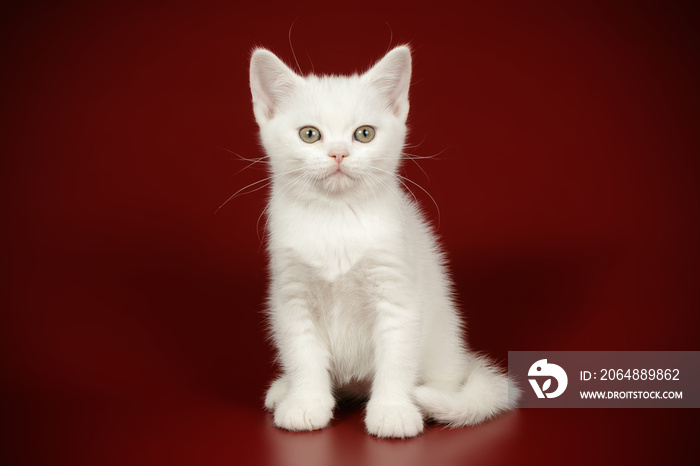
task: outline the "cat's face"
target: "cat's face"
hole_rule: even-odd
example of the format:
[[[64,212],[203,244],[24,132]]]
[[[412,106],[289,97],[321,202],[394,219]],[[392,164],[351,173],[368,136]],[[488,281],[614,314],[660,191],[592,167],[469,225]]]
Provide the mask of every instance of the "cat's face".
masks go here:
[[[408,106],[408,87],[410,79],[410,53],[405,46],[393,50],[368,72],[360,76],[338,77],[299,77],[270,52],[256,49],[251,60],[251,85],[256,119],[260,127],[262,141],[269,158],[273,176],[279,187],[294,195],[341,196],[359,192],[370,192],[390,183],[395,175],[400,159],[405,137]]]

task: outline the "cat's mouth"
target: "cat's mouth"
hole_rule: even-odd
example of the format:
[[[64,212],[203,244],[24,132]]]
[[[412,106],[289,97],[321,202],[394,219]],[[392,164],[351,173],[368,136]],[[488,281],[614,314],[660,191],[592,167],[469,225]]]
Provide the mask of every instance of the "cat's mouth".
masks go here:
[[[338,178],[346,178],[353,179],[353,177],[349,174],[347,169],[343,169],[339,164],[334,170],[330,172],[330,174],[326,177],[331,179]]]
[[[329,170],[323,180],[326,189],[330,189],[332,191],[341,191],[350,187],[354,183],[355,179],[348,169],[337,165],[333,170]]]

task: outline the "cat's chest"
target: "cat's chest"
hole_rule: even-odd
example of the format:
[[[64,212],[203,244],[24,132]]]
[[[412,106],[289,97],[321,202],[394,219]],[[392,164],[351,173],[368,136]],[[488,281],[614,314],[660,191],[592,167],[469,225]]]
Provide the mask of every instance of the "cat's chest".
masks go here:
[[[335,210],[307,210],[299,209],[283,213],[276,218],[271,236],[275,249],[290,251],[303,262],[313,267],[319,275],[330,281],[348,273],[362,260],[373,255],[373,251],[386,250],[395,246],[399,232],[393,223],[392,215],[380,209],[362,209],[346,207]]]

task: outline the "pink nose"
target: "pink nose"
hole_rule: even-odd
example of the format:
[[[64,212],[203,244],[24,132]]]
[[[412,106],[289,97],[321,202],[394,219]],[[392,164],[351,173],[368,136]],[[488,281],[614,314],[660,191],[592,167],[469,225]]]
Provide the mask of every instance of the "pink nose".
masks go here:
[[[344,158],[348,156],[348,154],[342,152],[338,152],[336,153],[331,153],[330,152],[329,157],[335,158],[338,164],[340,164]]]

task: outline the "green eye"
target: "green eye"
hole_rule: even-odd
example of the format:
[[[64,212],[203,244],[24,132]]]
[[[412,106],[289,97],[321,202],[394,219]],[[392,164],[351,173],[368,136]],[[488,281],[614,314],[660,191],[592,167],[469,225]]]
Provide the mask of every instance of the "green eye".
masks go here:
[[[321,138],[321,134],[317,128],[311,126],[307,126],[299,129],[299,135],[301,139],[305,142],[310,144],[319,141]]]
[[[375,129],[370,126],[362,126],[357,128],[354,134],[354,139],[360,142],[364,143],[368,143],[374,138],[375,134]]]

